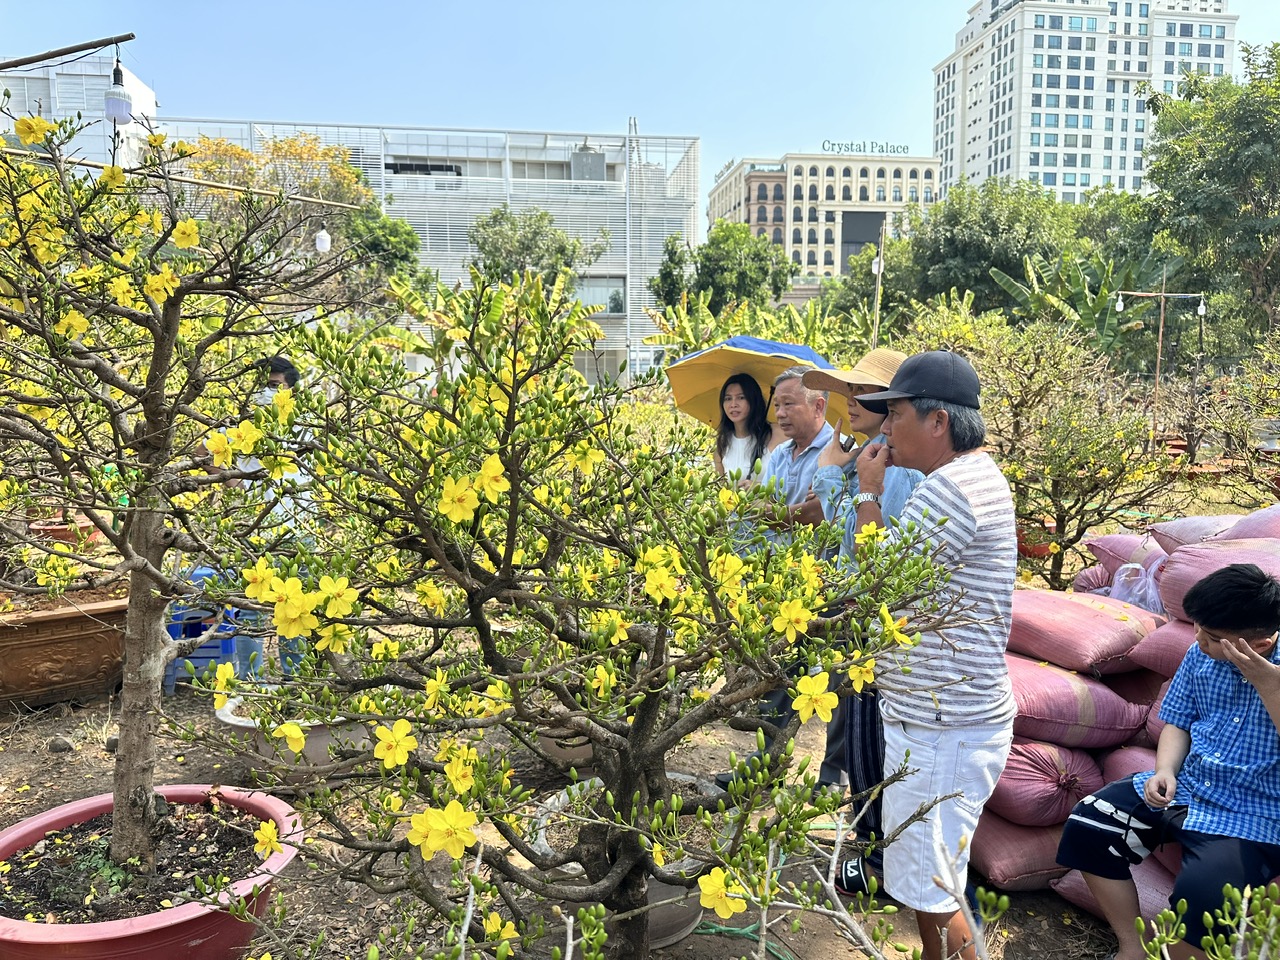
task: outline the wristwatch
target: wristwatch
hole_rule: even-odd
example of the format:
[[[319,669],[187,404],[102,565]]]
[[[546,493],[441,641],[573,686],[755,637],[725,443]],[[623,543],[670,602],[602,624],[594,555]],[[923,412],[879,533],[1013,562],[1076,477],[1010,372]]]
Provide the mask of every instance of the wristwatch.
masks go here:
[[[863,503],[874,503],[879,504],[881,500],[881,495],[875,493],[863,492],[854,496],[852,499],[855,509]]]

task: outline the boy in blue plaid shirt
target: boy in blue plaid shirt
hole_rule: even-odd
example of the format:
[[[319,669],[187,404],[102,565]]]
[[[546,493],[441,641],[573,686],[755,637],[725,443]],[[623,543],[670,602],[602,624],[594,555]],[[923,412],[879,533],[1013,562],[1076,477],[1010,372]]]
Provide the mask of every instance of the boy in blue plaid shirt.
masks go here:
[[[1166,724],[1159,738],[1155,770],[1112,783],[1079,803],[1066,824],[1057,857],[1059,864],[1080,869],[1119,941],[1117,960],[1141,960],[1146,956],[1135,923],[1140,905],[1129,869],[1165,842],[1182,844],[1182,866],[1169,902],[1187,901],[1185,939],[1169,948],[1171,958],[1204,957],[1199,947],[1207,933],[1205,915],[1222,909],[1224,885],[1258,887],[1280,874],[1280,655],[1277,651],[1277,631],[1280,627],[1280,583],[1253,564],[1234,564],[1205,577],[1189,590],[1182,605],[1195,626],[1196,644],[1189,649],[1166,693],[1159,715]]]

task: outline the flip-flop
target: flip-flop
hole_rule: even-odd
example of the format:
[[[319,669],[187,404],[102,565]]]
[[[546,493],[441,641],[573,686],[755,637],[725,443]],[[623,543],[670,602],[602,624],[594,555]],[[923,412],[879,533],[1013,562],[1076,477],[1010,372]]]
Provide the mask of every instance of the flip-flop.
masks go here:
[[[869,874],[861,857],[856,857],[842,861],[835,874],[834,884],[837,891],[842,895],[851,897],[860,896],[870,896],[870,891],[868,881]]]

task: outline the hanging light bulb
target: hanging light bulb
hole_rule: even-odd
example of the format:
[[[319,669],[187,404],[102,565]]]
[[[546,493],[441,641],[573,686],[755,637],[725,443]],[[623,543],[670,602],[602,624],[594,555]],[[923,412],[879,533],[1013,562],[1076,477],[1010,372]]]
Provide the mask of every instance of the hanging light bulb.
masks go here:
[[[1117,293],[1115,304],[1115,308],[1116,312],[1122,312],[1124,309],[1124,302],[1120,293]]]
[[[104,104],[105,116],[117,126],[126,126],[132,122],[132,98],[125,88],[123,82],[123,71],[118,58],[112,76],[112,84],[104,94]]]
[[[332,240],[331,236],[327,231],[322,223],[319,231],[315,234],[315,248],[318,253],[327,253],[331,250]]]
[[[1204,298],[1202,296],[1196,310],[1198,316],[1202,317],[1206,315],[1206,306]]]

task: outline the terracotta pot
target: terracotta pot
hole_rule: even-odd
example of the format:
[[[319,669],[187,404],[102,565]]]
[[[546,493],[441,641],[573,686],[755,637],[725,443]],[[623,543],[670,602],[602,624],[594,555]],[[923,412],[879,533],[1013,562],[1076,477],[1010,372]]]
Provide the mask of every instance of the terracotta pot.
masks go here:
[[[90,520],[78,514],[69,522],[65,518],[41,520],[32,520],[27,523],[29,533],[35,538],[55,540],[72,544],[95,541],[100,538],[100,531]]]
[[[32,706],[104,695],[118,689],[122,681],[124,629],[127,598],[115,600],[20,613],[0,624],[0,706]]]
[[[1056,521],[1047,519],[1038,524],[1028,523],[1019,523],[1016,530],[1018,556],[1025,558],[1042,559],[1051,555],[1050,542],[1046,537],[1056,533]]]
[[[215,905],[188,903],[151,914],[123,920],[77,924],[43,924],[0,917],[0,955],[9,960],[106,960],[152,960],[161,956],[191,960],[232,960],[246,955],[256,929],[252,923],[237,918]],[[235,881],[222,903],[233,897],[247,897],[252,915],[260,917],[269,900],[271,882],[295,856],[304,834],[294,811],[286,802],[262,793],[219,787],[219,796],[232,805],[277,823],[283,850],[270,856],[255,875]],[[42,840],[49,832],[91,819],[112,809],[112,794],[104,794],[64,805],[21,822],[0,833],[0,861]],[[175,785],[156,788],[168,800],[181,803],[200,802],[213,788],[206,785]]]

